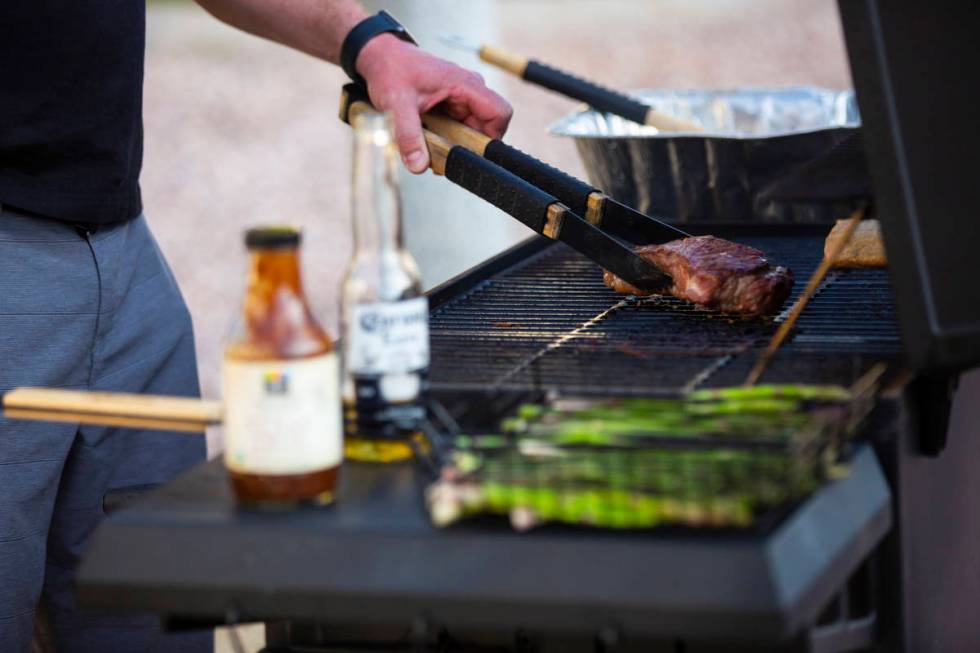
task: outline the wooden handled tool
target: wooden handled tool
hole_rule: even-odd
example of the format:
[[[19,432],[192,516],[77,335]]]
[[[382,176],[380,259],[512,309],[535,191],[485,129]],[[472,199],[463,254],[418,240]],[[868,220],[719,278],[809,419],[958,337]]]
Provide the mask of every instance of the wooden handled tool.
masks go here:
[[[218,401],[181,397],[105,392],[93,392],[34,387],[14,388],[0,396],[0,407],[5,418],[65,422],[133,428],[196,432],[203,432],[208,425],[220,424],[223,416],[222,404]]]
[[[686,232],[622,204],[590,185],[501,141],[487,136],[443,114],[430,112],[422,116],[423,126],[453,144],[460,145],[526,180],[555,197],[591,224],[628,241],[640,244],[664,243],[690,236]]]
[[[448,45],[476,53],[482,61],[495,66],[525,80],[577,100],[585,102],[597,110],[618,115],[638,123],[654,127],[661,131],[676,132],[699,132],[703,129],[695,123],[668,115],[646,104],[626,95],[527,57],[511,53],[491,45],[478,45],[469,43],[454,35],[441,35],[440,39]]]
[[[631,247],[582,218],[556,197],[524,178],[460,145],[456,145],[427,129],[422,129],[430,153],[431,167],[436,174],[444,175],[448,180],[495,206],[533,230],[549,238],[563,242],[606,269],[639,288],[650,291],[661,290],[671,279],[650,262],[636,254]],[[344,87],[339,116],[344,122],[353,123],[361,112],[374,110],[363,88],[356,84],[349,84]]]
[[[833,266],[837,258],[845,247],[864,216],[866,208],[862,206],[853,212],[846,222],[840,239],[824,257],[821,263],[811,276],[806,287],[789,311],[786,318],[780,325],[743,384],[750,387],[758,382],[772,359],[791,331],[797,320],[809,302],[816,293],[820,285],[828,272]]]

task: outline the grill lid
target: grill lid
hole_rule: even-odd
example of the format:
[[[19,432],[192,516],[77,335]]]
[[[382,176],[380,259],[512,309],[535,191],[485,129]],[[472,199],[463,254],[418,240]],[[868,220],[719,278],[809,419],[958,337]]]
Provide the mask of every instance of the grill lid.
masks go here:
[[[876,194],[877,211],[882,222],[907,362],[918,370],[956,372],[980,363],[980,284],[976,280],[980,247],[980,185],[977,181],[977,162],[980,157],[980,131],[976,125],[976,89],[979,81],[975,66],[976,32],[980,11],[975,3],[950,4],[941,10],[917,0],[869,0],[858,2],[840,0],[839,6],[863,123],[864,138]]]

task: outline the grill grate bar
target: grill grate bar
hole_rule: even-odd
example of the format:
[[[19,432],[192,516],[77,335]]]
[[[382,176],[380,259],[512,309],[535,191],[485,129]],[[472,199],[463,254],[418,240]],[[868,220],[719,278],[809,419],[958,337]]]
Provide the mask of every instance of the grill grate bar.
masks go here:
[[[493,384],[505,381],[509,377],[514,376],[535,362],[550,351],[562,346],[564,343],[573,339],[582,331],[586,330],[592,325],[598,323],[609,315],[626,305],[626,300],[621,300],[609,308],[584,323],[579,327],[549,343],[533,355],[514,368],[499,381]]]

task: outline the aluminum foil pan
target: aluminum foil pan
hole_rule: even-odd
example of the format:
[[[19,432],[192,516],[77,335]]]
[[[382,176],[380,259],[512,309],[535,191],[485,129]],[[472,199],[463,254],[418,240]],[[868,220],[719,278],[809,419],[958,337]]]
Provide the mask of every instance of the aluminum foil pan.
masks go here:
[[[858,141],[860,120],[853,92],[806,88],[721,90],[637,91],[632,95],[666,112],[704,125],[704,133],[668,133],[615,116],[585,108],[550,125],[550,133],[574,138],[592,184],[611,196],[643,212],[676,222],[729,222],[754,220],[785,222],[828,222],[848,214],[857,202],[851,197],[837,195],[823,174],[812,182],[828,186],[814,197],[786,197],[774,190],[791,180],[797,187],[811,165],[843,142]]]

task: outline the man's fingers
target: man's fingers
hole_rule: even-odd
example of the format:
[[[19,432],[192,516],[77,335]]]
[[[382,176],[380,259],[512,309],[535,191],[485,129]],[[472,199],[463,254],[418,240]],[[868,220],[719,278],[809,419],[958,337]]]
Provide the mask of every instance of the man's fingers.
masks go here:
[[[452,117],[461,121],[493,138],[499,138],[503,136],[509,124],[513,112],[509,103],[496,93],[488,88],[481,86],[463,85],[455,89],[446,102],[446,111]]]
[[[475,130],[485,133],[485,123],[472,114],[470,114],[462,119],[463,124]]]
[[[462,86],[463,95],[462,100],[467,105],[474,116],[483,123],[485,132],[489,136],[496,138],[503,136],[511,119],[513,111],[509,103],[497,93],[482,85]]]
[[[482,131],[487,135],[493,138],[498,139],[504,135],[507,129],[513,113],[509,113],[505,115],[496,116],[483,123]]]
[[[420,173],[425,171],[429,164],[429,156],[422,131],[422,127],[417,102],[413,99],[404,99],[392,104],[389,108],[393,115],[396,142],[404,165],[413,173]]]
[[[503,98],[485,86],[480,76],[415,49],[408,49],[399,57],[391,58],[388,63],[399,60],[404,64],[400,68],[379,68],[374,78],[368,77],[368,87],[376,107],[393,113],[395,137],[401,157],[406,167],[414,173],[422,173],[429,166],[429,154],[424,140],[420,115],[444,101],[449,115],[495,138],[503,136],[512,114],[512,108]]]
[[[450,102],[445,102],[442,106],[448,116],[461,122],[472,115],[468,107],[462,104],[457,104]]]

